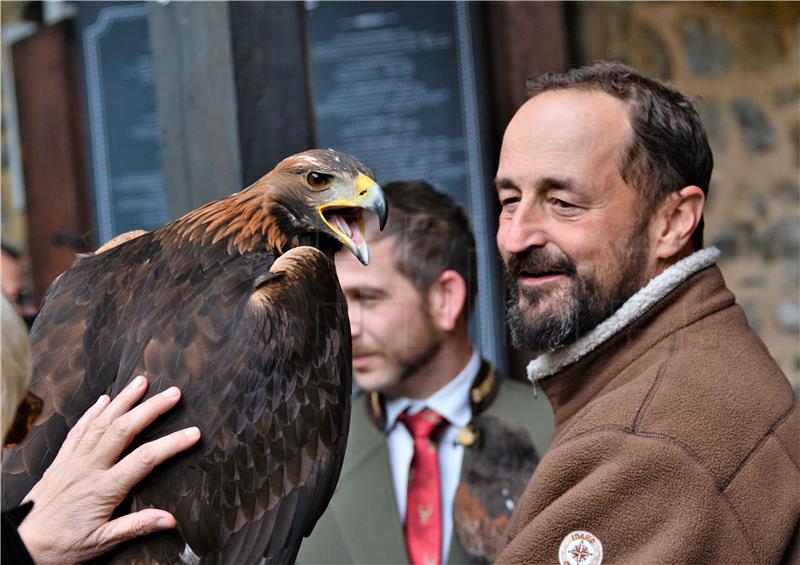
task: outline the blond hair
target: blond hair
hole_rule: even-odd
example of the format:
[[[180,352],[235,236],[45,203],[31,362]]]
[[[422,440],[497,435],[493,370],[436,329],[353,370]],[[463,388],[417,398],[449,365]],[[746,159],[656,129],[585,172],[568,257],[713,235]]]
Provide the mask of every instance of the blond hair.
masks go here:
[[[28,339],[27,327],[12,304],[6,297],[2,295],[2,310],[0,314],[0,333],[2,337],[2,350],[0,356],[0,396],[2,400],[2,427],[3,437],[7,433],[13,421],[20,401],[24,395],[29,382],[31,366],[31,354]]]

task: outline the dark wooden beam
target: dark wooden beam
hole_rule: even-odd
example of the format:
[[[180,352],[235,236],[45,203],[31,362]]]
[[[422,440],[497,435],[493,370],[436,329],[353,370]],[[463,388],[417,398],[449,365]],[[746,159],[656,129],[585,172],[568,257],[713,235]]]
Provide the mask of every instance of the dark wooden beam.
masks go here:
[[[172,2],[165,5],[148,3],[164,169],[169,215],[174,217],[207,201],[229,194],[255,181],[286,156],[315,146],[305,42],[305,10],[301,2]]]
[[[243,184],[249,184],[258,179],[286,156],[315,146],[309,73],[307,67],[305,10],[301,2],[230,2],[229,9],[237,99],[239,138]]]
[[[161,133],[163,170],[165,178],[168,214],[172,219],[204,203],[239,190],[242,184],[233,60],[227,2],[173,2],[162,4],[148,2],[151,44],[153,55],[157,106]]]
[[[527,98],[525,86],[527,78],[548,71],[565,71],[570,62],[564,2],[487,2],[488,41],[491,58],[491,73],[493,89],[494,122],[500,136],[511,117]]]

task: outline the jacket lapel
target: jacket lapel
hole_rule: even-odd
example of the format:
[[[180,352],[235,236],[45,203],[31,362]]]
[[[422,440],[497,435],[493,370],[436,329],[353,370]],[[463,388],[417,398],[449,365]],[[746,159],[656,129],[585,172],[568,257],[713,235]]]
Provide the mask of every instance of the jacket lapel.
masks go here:
[[[358,452],[348,453],[339,484],[340,498],[350,502],[332,507],[337,523],[359,526],[343,528],[344,541],[354,563],[404,563],[408,561],[399,514],[393,490],[388,452],[384,434],[368,422],[363,410],[354,410],[349,433],[361,436],[351,444],[363,446]]]

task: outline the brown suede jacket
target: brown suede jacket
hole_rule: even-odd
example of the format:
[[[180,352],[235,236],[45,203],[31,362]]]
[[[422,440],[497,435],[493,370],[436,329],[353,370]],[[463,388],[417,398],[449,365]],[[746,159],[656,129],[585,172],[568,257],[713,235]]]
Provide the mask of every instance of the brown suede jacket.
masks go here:
[[[799,537],[800,509],[800,408],[789,384],[726,287],[718,267],[703,264],[688,273],[676,287],[614,333],[575,360],[550,366],[535,359],[528,371],[546,393],[554,409],[556,428],[551,445],[535,472],[512,519],[506,545],[497,562],[505,564],[557,563],[562,562],[589,564],[601,550],[603,563],[672,564],[800,563]],[[573,532],[588,532],[583,543]]]

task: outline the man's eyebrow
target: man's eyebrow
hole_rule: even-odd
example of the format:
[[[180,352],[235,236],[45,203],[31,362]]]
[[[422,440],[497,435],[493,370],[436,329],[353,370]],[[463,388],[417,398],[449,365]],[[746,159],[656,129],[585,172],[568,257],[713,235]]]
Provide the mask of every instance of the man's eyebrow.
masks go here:
[[[581,184],[574,179],[567,177],[562,178],[554,177],[540,177],[534,183],[534,187],[538,189],[547,189],[580,190]],[[517,184],[509,178],[496,178],[491,182],[496,190],[507,188],[517,188]]]
[[[517,185],[511,180],[507,178],[495,178],[492,182],[494,189],[497,190],[504,188],[513,188]]]
[[[567,178],[548,177],[544,177],[537,180],[536,185],[539,188],[546,188],[560,190],[577,190],[580,188],[580,184],[573,179],[566,177]]]
[[[388,294],[384,289],[378,287],[368,286],[356,286],[345,289],[345,294],[350,294],[356,296],[369,296],[380,297],[384,296]]]

